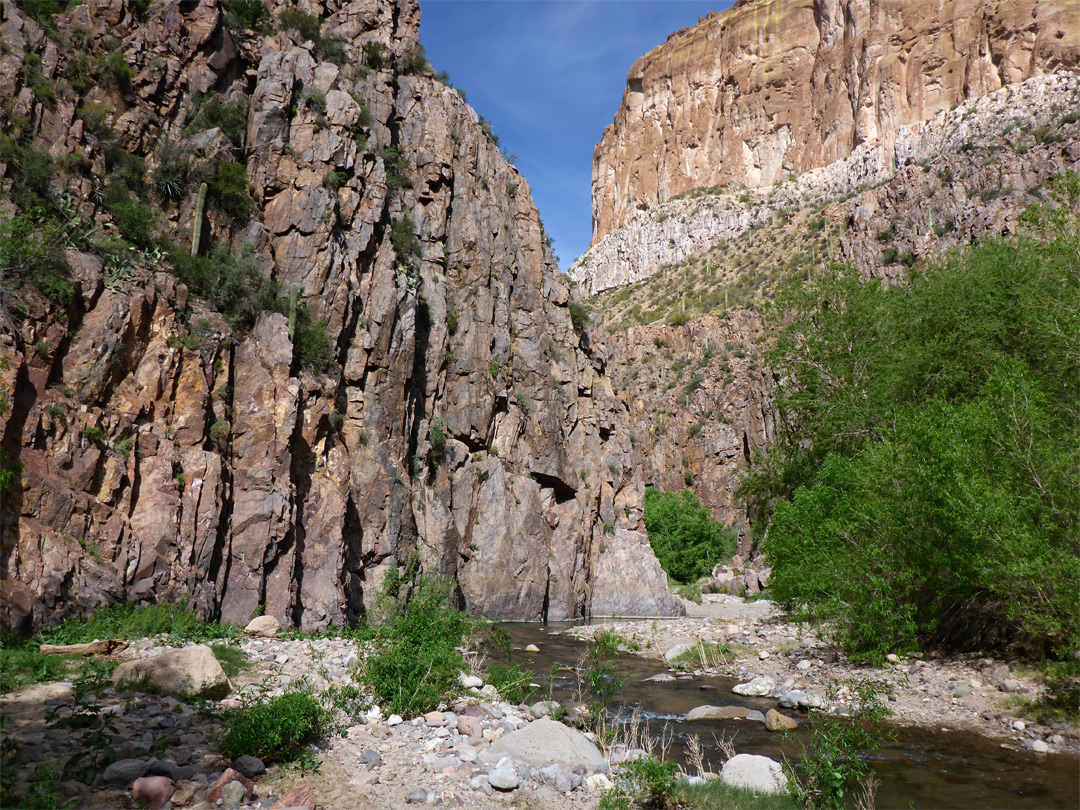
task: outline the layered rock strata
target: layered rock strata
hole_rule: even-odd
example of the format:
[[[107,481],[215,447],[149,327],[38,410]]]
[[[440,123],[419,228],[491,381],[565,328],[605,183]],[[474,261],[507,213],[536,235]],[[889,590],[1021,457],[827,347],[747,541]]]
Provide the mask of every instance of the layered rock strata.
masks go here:
[[[918,255],[924,255],[936,246],[933,226],[951,220],[955,227],[943,245],[963,243],[985,233],[1001,233],[1014,227],[1019,207],[1003,205],[1012,212],[1006,226],[979,195],[987,189],[1026,189],[1077,165],[1077,127],[1068,114],[1080,107],[1080,79],[1075,72],[1062,72],[1026,80],[961,104],[928,120],[897,128],[887,149],[879,142],[861,145],[842,160],[777,182],[767,190],[719,191],[667,202],[651,213],[641,213],[597,242],[572,267],[569,274],[588,296],[653,277],[665,267],[703,254],[718,243],[770,224],[794,210],[820,207],[857,197],[872,197],[881,185],[906,186],[911,173],[930,165],[942,172],[946,194],[934,208],[925,207]],[[837,257],[854,259],[867,274],[884,264],[874,246],[846,244]],[[854,219],[871,224],[876,218],[862,215]],[[973,175],[964,183],[960,171]]]
[[[198,164],[234,158],[244,165],[257,215],[240,224],[210,207],[197,248],[220,245],[247,256],[283,291],[297,289],[300,308],[325,325],[331,359],[321,371],[302,365],[288,316],[263,311],[249,331],[237,330],[180,284],[155,250],[103,261],[84,240],[67,249],[72,289],[68,301],[9,287],[19,305],[0,314],[0,385],[6,395],[0,417],[6,468],[17,473],[3,498],[0,568],[6,623],[28,625],[113,600],[190,600],[202,615],[243,623],[260,610],[309,631],[362,616],[388,567],[418,556],[429,572],[452,578],[464,606],[477,613],[519,619],[560,619],[600,613],[661,614],[676,610],[642,528],[642,494],[626,409],[611,391],[605,347],[574,330],[568,310],[568,287],[544,242],[527,183],[502,157],[458,93],[424,73],[399,70],[418,45],[419,12],[415,0],[327,0],[304,5],[322,27],[317,41],[281,25],[274,35],[242,30],[216,0],[156,0],[145,10],[124,0],[90,0],[57,16],[50,32],[5,0],[0,3],[0,86],[7,103],[0,118],[22,121],[24,142],[48,151],[61,167],[50,191],[67,193],[76,216],[105,235],[116,231],[96,191],[108,181],[102,124],[153,173],[167,143]],[[194,184],[178,198],[150,189],[160,233],[188,243],[202,209]],[[239,145],[198,117],[200,97],[210,92],[246,111]],[[102,60],[121,53],[129,78],[80,92],[69,79],[77,60]],[[26,83],[31,61],[55,90],[52,98]],[[269,1],[273,15],[289,6]]]
[[[1080,63],[1080,33],[1072,0],[1008,0],[996,3],[966,0],[938,3],[904,0],[743,0],[726,12],[710,14],[694,26],[678,32],[631,67],[620,108],[595,149],[593,163],[593,244],[636,215],[690,189],[720,185],[762,188],[781,178],[842,160],[863,144],[879,144],[888,162],[901,127],[929,119],[959,103],[1031,77]]]

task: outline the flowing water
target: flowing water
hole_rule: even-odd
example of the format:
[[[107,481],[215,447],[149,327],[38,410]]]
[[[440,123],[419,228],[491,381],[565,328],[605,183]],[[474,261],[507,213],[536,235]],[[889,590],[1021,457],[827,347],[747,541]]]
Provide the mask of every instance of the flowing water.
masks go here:
[[[1080,757],[1073,754],[1041,754],[1003,749],[1000,742],[970,732],[895,726],[895,737],[869,758],[881,783],[877,795],[878,809],[915,808],[1039,809],[1080,807]],[[736,680],[719,677],[679,678],[672,682],[643,682],[649,677],[667,670],[659,664],[633,655],[619,655],[616,665],[626,685],[612,700],[612,709],[622,709],[625,716],[636,708],[649,723],[652,733],[658,736],[666,723],[674,734],[671,756],[681,762],[687,734],[698,734],[708,761],[723,761],[714,738],[733,736],[736,752],[766,755],[780,761],[797,755],[796,745],[754,721],[680,722],[690,709],[702,705],[738,705],[764,712],[777,706],[775,700],[737,696],[730,691]],[[573,667],[587,647],[583,641],[553,633],[556,628],[522,624],[507,625],[517,649],[534,642],[542,651],[530,654],[515,650],[514,661],[530,667],[542,688],[539,700],[546,696],[553,666]],[[573,673],[562,671],[554,676],[553,698],[565,703],[572,700],[577,686]],[[793,738],[809,738],[804,725]]]

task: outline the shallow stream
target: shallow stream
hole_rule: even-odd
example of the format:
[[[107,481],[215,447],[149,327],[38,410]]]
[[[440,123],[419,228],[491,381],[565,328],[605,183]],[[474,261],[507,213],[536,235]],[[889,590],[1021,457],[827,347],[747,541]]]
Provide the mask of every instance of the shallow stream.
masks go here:
[[[1013,809],[1080,808],[1080,758],[1072,754],[1041,754],[1002,748],[1000,742],[971,732],[896,726],[894,738],[869,758],[880,783],[876,800],[880,810],[945,808]],[[672,682],[645,682],[646,678],[667,671],[661,664],[625,653],[615,663],[626,685],[612,700],[612,710],[622,709],[625,716],[637,708],[649,722],[652,735],[658,736],[667,722],[674,735],[671,756],[681,762],[687,734],[697,734],[709,762],[723,761],[714,737],[733,737],[737,753],[761,754],[779,760],[797,755],[796,745],[754,721],[715,721],[686,724],[680,718],[699,705],[738,705],[764,712],[777,706],[773,699],[736,696],[730,691],[736,680],[719,677],[678,678]],[[574,667],[586,647],[585,642],[554,632],[560,628],[530,624],[507,624],[515,646],[514,661],[530,667],[545,694],[553,666]],[[563,703],[572,702],[577,684],[571,672],[556,672],[552,696]],[[539,653],[525,653],[520,649],[531,643],[541,648]],[[804,725],[794,737],[807,734]]]

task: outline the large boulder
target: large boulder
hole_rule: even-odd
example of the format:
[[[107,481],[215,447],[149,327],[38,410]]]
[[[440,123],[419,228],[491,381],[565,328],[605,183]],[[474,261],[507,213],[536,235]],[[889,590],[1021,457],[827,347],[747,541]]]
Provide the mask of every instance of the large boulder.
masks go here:
[[[231,685],[211,649],[203,644],[180,649],[126,662],[117,667],[112,676],[113,683],[117,685],[134,685],[145,684],[171,695],[186,697],[196,695],[219,699],[228,695],[231,690]]]
[[[496,762],[503,757],[511,757],[536,766],[559,764],[572,768],[581,764],[593,771],[604,766],[605,761],[599,749],[581,733],[553,720],[543,718],[507,735],[493,744],[481,755],[485,762]]]
[[[740,754],[728,760],[723,766],[720,776],[721,780],[729,785],[767,794],[784,794],[787,790],[787,778],[783,771],[781,764],[767,757],[758,755]]]

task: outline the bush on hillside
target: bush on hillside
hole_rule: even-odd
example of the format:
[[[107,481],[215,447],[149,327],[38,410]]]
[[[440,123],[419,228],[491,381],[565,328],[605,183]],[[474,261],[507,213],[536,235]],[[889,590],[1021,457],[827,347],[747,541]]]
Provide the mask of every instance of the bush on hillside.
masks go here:
[[[665,493],[650,486],[645,495],[644,521],[652,548],[665,572],[676,582],[687,583],[709,574],[717,563],[730,558],[735,549],[737,539],[733,531],[712,520],[708,511],[690,490]]]
[[[1068,655],[1080,645],[1080,560],[1075,539],[1080,531],[1080,417],[1075,407],[1080,325],[1077,205],[1080,181],[1074,174],[1058,184],[1058,207],[1034,212],[1048,227],[1041,236],[991,240],[913,275],[906,288],[863,282],[845,268],[786,294],[783,329],[770,362],[795,383],[781,390],[778,404],[785,419],[779,440],[747,482],[744,491],[759,510],[776,505],[764,546],[773,567],[770,585],[800,619],[836,620],[847,644],[869,656],[939,644],[951,649],[1013,649],[1035,655]]]

